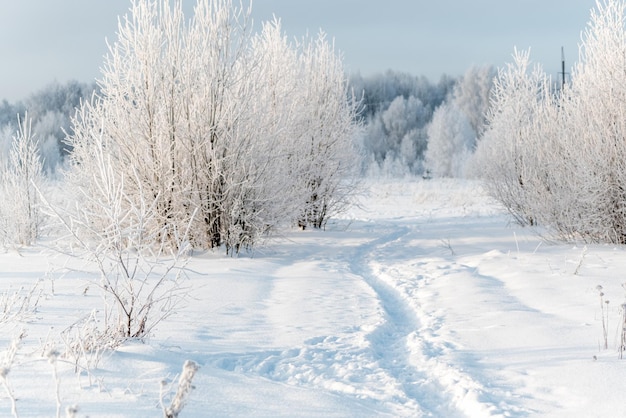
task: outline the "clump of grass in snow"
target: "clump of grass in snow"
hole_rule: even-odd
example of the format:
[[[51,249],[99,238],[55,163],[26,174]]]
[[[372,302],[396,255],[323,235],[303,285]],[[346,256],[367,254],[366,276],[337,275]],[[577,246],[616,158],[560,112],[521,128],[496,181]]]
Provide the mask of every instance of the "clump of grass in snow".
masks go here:
[[[35,313],[38,307],[42,292],[39,280],[29,289],[22,287],[15,291],[6,291],[0,294],[0,324],[11,323],[24,320]]]
[[[609,317],[609,300],[604,300],[603,286],[599,285],[595,288],[599,293],[602,320],[603,340],[604,349],[608,349],[608,339]],[[620,334],[618,347],[618,353],[619,359],[623,359],[626,348],[626,301],[620,305],[620,319],[618,327],[619,333]],[[622,286],[626,291],[626,282]]]
[[[626,303],[622,303],[621,308],[621,328],[620,332],[619,355],[620,360],[623,358],[623,354],[626,349]],[[622,287],[626,290],[626,283],[622,283]]]
[[[8,380],[8,375],[14,362],[18,350],[22,340],[26,335],[26,331],[21,331],[20,334],[14,337],[7,351],[3,353],[4,355],[0,364],[0,380],[5,391],[11,402],[11,412],[14,418],[18,417],[16,404],[16,400]]]

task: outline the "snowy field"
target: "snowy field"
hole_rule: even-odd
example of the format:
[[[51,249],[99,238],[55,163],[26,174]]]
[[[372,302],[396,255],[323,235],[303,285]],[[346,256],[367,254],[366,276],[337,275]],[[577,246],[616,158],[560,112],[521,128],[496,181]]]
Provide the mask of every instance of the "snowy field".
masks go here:
[[[487,198],[477,182],[404,180],[367,183],[359,207],[330,222],[326,231],[291,231],[251,254],[233,258],[214,253],[195,254],[187,266],[188,298],[172,317],[159,324],[146,343],[132,342],[111,353],[91,354],[94,364],[77,375],[62,338],[71,326],[103,306],[100,293],[91,282],[96,274],[77,267],[63,256],[41,246],[0,254],[0,287],[5,314],[0,320],[3,386],[0,390],[0,416],[11,416],[12,397],[15,401],[15,415],[25,417],[66,415],[66,406],[77,405],[77,417],[161,417],[160,397],[168,404],[176,388],[177,377],[185,360],[194,360],[200,367],[193,381],[195,387],[180,417],[420,417],[547,416],[565,417],[624,416],[626,360],[617,359],[626,279],[626,253],[623,247],[545,243],[532,230],[515,227],[501,209]],[[25,334],[11,359],[11,343],[24,329]],[[603,349],[603,310],[607,322],[608,349]],[[30,292],[33,296],[26,309],[16,308]],[[599,284],[610,304],[600,303]],[[61,354],[55,362],[49,351],[56,350]]]

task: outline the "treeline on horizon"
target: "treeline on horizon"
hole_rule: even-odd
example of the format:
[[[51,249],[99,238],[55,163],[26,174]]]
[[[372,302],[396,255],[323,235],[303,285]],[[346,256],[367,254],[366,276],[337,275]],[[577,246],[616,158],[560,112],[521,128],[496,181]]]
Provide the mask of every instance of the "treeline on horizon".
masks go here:
[[[361,101],[359,117],[363,127],[361,138],[362,164],[361,170],[364,175],[387,176],[422,175],[433,175],[447,176],[460,174],[463,170],[458,161],[454,163],[454,153],[462,154],[474,147],[483,122],[488,103],[488,97],[496,71],[492,66],[471,67],[462,77],[452,77],[444,74],[436,83],[426,77],[391,70],[370,76],[363,76],[357,73],[348,76],[351,89]],[[18,128],[18,119],[28,114],[44,164],[44,171],[50,175],[56,173],[58,167],[63,165],[71,150],[65,140],[66,135],[72,133],[71,119],[82,100],[90,100],[93,94],[98,92],[97,83],[70,81],[65,83],[53,82],[24,99],[12,103],[6,100],[0,101],[0,158],[5,161]],[[430,157],[445,158],[445,162],[438,163],[432,159],[427,160],[427,150],[431,137],[451,133],[429,132],[437,109],[456,124],[466,128],[456,135],[456,145],[445,156],[437,157],[437,151]],[[447,138],[446,142],[454,142],[455,138]]]

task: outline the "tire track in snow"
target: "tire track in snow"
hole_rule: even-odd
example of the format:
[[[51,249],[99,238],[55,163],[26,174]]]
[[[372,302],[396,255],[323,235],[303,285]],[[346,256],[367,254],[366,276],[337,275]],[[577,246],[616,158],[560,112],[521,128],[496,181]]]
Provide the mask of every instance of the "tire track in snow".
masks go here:
[[[439,358],[448,351],[451,344],[436,336],[430,328],[435,319],[423,317],[426,313],[420,310],[416,300],[410,300],[406,290],[398,282],[409,279],[413,284],[409,286],[414,290],[428,283],[423,283],[425,277],[418,276],[417,272],[410,277],[393,277],[388,274],[390,267],[394,262],[393,258],[384,254],[406,254],[404,242],[413,229],[392,223],[393,231],[358,248],[350,266],[352,271],[362,277],[378,296],[385,313],[385,321],[368,336],[378,359],[380,366],[396,379],[403,389],[407,398],[415,401],[420,407],[422,414],[427,415],[452,417],[457,416],[505,416],[504,412],[490,402],[482,400],[485,388],[460,368]]]

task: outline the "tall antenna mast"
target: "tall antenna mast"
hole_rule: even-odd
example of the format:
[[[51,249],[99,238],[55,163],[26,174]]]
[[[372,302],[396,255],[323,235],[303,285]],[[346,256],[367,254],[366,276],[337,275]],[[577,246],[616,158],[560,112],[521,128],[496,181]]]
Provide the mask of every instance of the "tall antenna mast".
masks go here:
[[[562,47],[561,50],[562,59],[561,66],[561,70],[560,74],[562,75],[562,88],[565,88],[566,78],[565,66],[565,62],[564,47]]]

